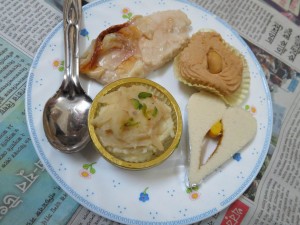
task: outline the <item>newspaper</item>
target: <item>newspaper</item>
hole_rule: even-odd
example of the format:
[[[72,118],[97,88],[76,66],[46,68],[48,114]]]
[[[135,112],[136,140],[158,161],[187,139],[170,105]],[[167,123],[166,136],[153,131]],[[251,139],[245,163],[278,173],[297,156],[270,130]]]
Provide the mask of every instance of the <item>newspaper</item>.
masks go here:
[[[268,154],[261,170],[252,184],[244,194],[229,207],[210,218],[195,224],[201,225],[226,224],[300,224],[300,152],[300,90],[299,86],[300,76],[300,33],[299,0],[267,0],[263,1],[253,0],[246,1],[240,0],[192,0],[197,4],[212,12],[230,24],[247,42],[261,64],[270,88],[273,102],[274,117],[272,139]],[[35,152],[27,130],[24,108],[24,96],[28,72],[34,56],[38,48],[45,37],[62,18],[62,0],[16,0],[12,1],[0,0],[0,122],[0,224],[8,225],[13,224],[66,224],[70,225],[87,224],[116,225],[117,223],[95,214],[81,206],[65,193],[49,176]]]

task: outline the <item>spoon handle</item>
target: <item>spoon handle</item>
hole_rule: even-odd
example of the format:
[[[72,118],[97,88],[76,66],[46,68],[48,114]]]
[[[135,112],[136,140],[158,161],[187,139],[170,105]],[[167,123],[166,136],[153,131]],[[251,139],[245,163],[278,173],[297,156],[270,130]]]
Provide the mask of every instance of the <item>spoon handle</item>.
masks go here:
[[[64,64],[65,72],[63,85],[65,90],[70,93],[71,96],[76,93],[80,93],[84,91],[83,90],[80,84],[79,79],[79,33],[82,9],[81,0],[65,0],[64,3],[63,15],[64,27],[64,35],[65,57],[65,66]]]

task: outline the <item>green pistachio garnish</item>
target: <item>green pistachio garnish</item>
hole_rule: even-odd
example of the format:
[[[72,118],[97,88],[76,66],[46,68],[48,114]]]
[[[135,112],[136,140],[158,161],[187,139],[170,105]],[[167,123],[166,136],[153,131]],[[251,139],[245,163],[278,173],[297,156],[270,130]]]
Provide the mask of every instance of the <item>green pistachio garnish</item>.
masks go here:
[[[152,97],[152,94],[147,92],[141,92],[138,94],[138,98],[140,99],[144,99],[150,97]]]
[[[129,120],[128,121],[124,123],[124,127],[131,127],[135,126],[139,124],[140,123],[136,121],[135,122],[133,118],[129,118]]]
[[[147,105],[145,104],[141,105],[143,106],[142,109],[143,114],[149,121],[150,118],[148,114],[147,107]]]
[[[158,110],[157,107],[155,107],[152,112],[152,117],[154,117],[158,114]]]
[[[158,114],[158,110],[157,107],[153,107],[155,108],[152,110],[148,110],[148,108],[146,104],[143,104],[142,111],[144,116],[149,120],[151,119],[151,116],[154,117]]]
[[[134,108],[140,110],[143,108],[143,105],[139,102],[140,101],[134,98],[133,98],[129,100],[132,102],[130,103],[132,103]]]

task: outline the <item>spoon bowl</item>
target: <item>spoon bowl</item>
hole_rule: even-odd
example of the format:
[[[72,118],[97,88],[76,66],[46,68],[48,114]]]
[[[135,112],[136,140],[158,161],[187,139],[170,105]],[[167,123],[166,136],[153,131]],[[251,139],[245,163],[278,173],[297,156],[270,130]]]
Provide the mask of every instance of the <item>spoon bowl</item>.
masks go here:
[[[91,100],[88,96],[84,95],[78,95],[73,98],[69,98],[68,93],[64,93],[63,91],[59,90],[53,97],[49,99],[45,106],[44,110],[43,119],[44,127],[47,138],[51,145],[60,151],[70,153],[79,151],[83,149],[87,144],[90,140],[87,124],[88,111],[91,105]]]
[[[60,151],[67,153],[73,153],[81,150],[90,142],[90,138],[87,123],[88,114],[91,106],[92,100],[84,91],[80,84],[79,77],[79,49],[78,45],[81,14],[81,0],[64,0],[64,32],[65,54],[65,72],[62,84],[54,96],[49,99],[45,105],[43,113],[43,124],[45,133],[48,140],[52,146]]]

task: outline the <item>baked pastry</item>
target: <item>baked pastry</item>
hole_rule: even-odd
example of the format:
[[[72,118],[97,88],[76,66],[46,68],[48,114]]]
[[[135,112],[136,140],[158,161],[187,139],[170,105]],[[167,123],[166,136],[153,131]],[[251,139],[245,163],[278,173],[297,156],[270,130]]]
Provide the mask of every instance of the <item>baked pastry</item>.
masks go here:
[[[235,49],[224,41],[219,33],[212,31],[199,31],[192,36],[188,46],[174,59],[174,72],[177,78],[182,82],[188,85],[215,93],[222,97],[225,102],[230,105],[238,105],[244,100],[248,93],[250,81],[249,69],[247,63],[242,55]]]
[[[102,84],[106,84],[121,78],[130,77],[145,77],[148,73],[161,67],[174,58],[187,44],[189,40],[189,30],[191,22],[186,15],[186,14],[179,10],[171,10],[167,11],[156,12],[147,16],[136,16],[131,20],[125,23],[113,26],[101,32],[97,38],[93,40],[90,47],[80,59],[80,73],[88,76],[96,80]]]
[[[198,184],[207,176],[233,156],[236,152],[241,150],[245,146],[255,137],[257,126],[255,118],[248,112],[239,107],[226,107],[224,102],[216,95],[206,92],[200,92],[192,95],[189,100],[188,105],[188,125],[190,148],[189,183],[192,184]],[[203,165],[201,162],[204,141],[207,136],[206,136],[212,126],[220,120],[222,124],[222,134],[215,150],[208,160]]]

